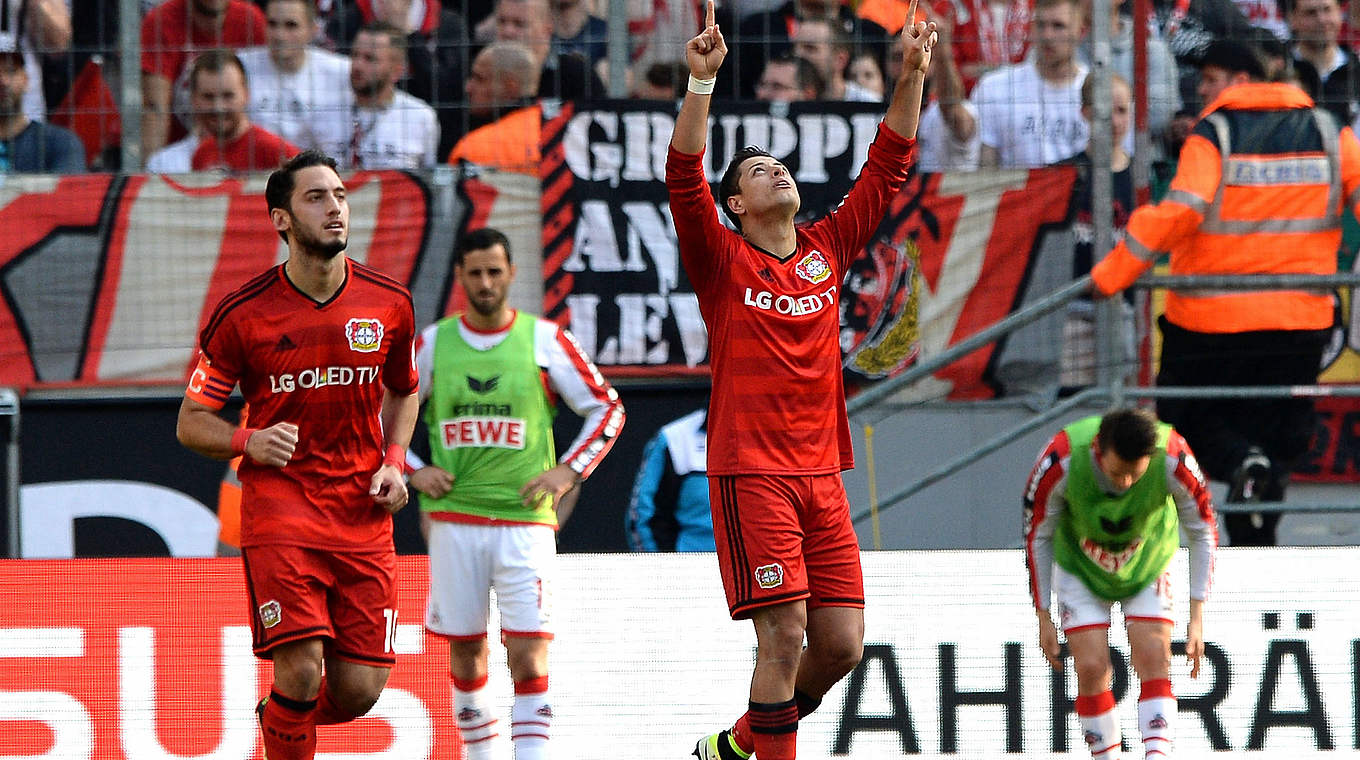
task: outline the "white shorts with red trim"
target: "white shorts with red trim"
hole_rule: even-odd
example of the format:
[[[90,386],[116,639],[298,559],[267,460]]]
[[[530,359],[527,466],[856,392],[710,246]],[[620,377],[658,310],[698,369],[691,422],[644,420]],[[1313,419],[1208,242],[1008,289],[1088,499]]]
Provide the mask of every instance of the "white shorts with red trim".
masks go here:
[[[1053,582],[1059,610],[1059,625],[1066,632],[1092,627],[1108,627],[1111,620],[1111,610],[1114,603],[1096,596],[1080,578],[1055,565]],[[1174,615],[1174,597],[1169,571],[1164,573],[1135,595],[1119,601],[1121,611],[1126,621],[1172,622]]]
[[[530,524],[485,525],[433,520],[428,538],[430,585],[426,616],[426,628],[433,633],[456,639],[473,639],[486,637],[490,611],[490,593],[494,591],[503,636],[551,638],[549,578],[555,563],[556,536],[552,526]]]

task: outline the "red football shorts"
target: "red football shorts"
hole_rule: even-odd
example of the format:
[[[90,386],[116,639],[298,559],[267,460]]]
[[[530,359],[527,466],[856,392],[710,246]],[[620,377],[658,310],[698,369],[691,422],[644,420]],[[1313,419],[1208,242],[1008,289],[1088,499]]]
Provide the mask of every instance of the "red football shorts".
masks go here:
[[[286,545],[268,545],[243,549],[242,556],[250,607],[253,650],[257,656],[268,659],[270,650],[282,644],[315,637],[326,638],[326,655],[365,665],[391,667],[396,662],[392,645],[396,626],[396,557],[393,551],[341,552]]]
[[[717,553],[730,613],[734,619],[748,618],[756,608],[805,599],[809,608],[836,606],[863,608],[864,593],[858,541],[850,520],[848,501],[839,474],[800,476],[746,475],[710,477],[710,499]]]

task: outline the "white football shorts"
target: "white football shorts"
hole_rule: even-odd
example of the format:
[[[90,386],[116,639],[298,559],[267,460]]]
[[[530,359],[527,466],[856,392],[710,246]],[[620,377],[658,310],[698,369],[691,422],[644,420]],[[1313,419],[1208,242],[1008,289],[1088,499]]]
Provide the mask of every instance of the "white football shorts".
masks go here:
[[[1082,580],[1055,564],[1053,581],[1059,610],[1059,625],[1066,632],[1091,627],[1109,627],[1113,602],[1101,598],[1092,593]],[[1169,572],[1164,572],[1135,595],[1119,601],[1122,613],[1126,621],[1174,622],[1174,596]]]
[[[484,525],[432,520],[428,537],[430,585],[425,626],[433,633],[457,639],[472,639],[486,636],[490,611],[490,594],[494,591],[502,635],[551,638],[549,578],[555,562],[556,540],[554,528],[546,525],[519,524],[509,525]]]

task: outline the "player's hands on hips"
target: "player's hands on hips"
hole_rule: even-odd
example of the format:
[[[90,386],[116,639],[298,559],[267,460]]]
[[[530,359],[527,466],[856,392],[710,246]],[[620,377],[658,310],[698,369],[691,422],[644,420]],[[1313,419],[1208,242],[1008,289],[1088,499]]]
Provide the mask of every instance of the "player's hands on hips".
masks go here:
[[[404,507],[408,499],[408,493],[402,472],[396,465],[384,464],[377,471],[372,478],[369,492],[375,504],[394,514]]]
[[[714,4],[713,0],[707,0],[704,30],[686,43],[685,56],[691,75],[698,79],[710,79],[714,78],[728,51],[724,38],[716,23]]]
[[[432,498],[441,498],[451,491],[454,482],[454,476],[450,473],[437,466],[429,465],[416,471],[410,476],[409,484],[421,493]]]
[[[288,464],[296,448],[298,440],[298,428],[295,424],[280,422],[269,427],[260,429],[251,434],[246,443],[245,453],[258,463],[281,468]]]
[[[564,464],[559,464],[532,479],[521,488],[519,492],[525,506],[530,506],[545,494],[551,494],[553,505],[555,509],[559,499],[579,481],[578,475],[568,466]]]
[[[916,21],[918,0],[912,0],[907,16],[906,23],[901,32],[905,44],[903,52],[903,73],[924,72],[928,69],[934,47],[938,39],[936,21]]]
[[[1205,650],[1202,629],[1202,621],[1191,619],[1187,627],[1187,633],[1185,647],[1186,656],[1191,665],[1191,678],[1197,678],[1200,672],[1201,660]]]
[[[1045,657],[1054,670],[1062,670],[1062,662],[1060,658],[1060,645],[1056,628],[1047,610],[1039,610],[1037,614],[1039,626],[1039,645]]]

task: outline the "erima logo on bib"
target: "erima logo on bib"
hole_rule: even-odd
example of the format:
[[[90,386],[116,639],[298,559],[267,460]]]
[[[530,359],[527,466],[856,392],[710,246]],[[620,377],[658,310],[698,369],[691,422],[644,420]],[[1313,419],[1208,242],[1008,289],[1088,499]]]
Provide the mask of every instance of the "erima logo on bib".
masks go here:
[[[500,375],[496,375],[485,379],[479,379],[469,375],[466,377],[468,388],[474,392],[481,394],[490,393],[498,387]]]
[[[346,335],[352,350],[360,352],[374,352],[380,348],[385,328],[379,319],[363,319],[355,318],[348,321],[345,328]]]

